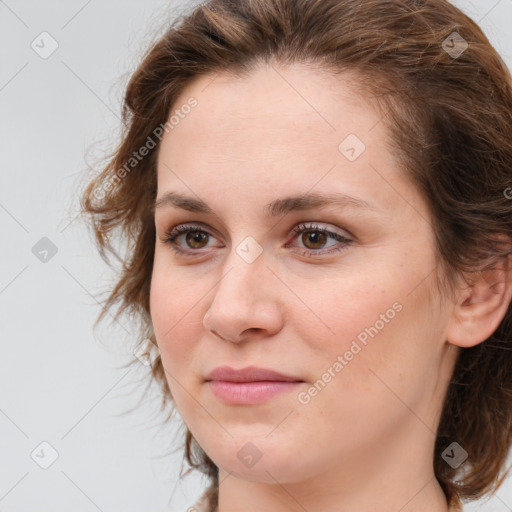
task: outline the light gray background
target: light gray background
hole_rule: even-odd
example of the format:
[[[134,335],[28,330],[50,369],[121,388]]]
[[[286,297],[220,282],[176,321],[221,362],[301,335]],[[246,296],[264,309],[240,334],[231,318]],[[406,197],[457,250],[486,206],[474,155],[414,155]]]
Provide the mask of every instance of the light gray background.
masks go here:
[[[185,2],[100,0],[0,0],[0,218],[2,230],[0,284],[2,355],[0,365],[0,512],[78,512],[185,511],[202,492],[207,480],[194,473],[179,482],[182,430],[179,421],[165,426],[158,412],[158,390],[152,389],[138,408],[148,369],[143,365],[131,370],[121,366],[139,341],[127,321],[93,331],[93,323],[99,311],[98,294],[112,286],[112,274],[96,253],[87,229],[77,219],[77,191],[89,162],[93,165],[119,133],[120,103],[129,72],[134,69],[140,55],[168,19],[181,11]],[[512,68],[512,0],[460,0],[455,3],[477,21]],[[510,477],[491,502],[464,507],[466,511],[499,512],[512,511],[512,481]],[[52,55],[43,60],[30,45],[45,30],[60,45]],[[42,237],[48,237],[59,251],[42,263],[31,250]],[[50,461],[51,450],[38,446],[45,440],[58,452],[58,459],[46,470],[33,461]]]

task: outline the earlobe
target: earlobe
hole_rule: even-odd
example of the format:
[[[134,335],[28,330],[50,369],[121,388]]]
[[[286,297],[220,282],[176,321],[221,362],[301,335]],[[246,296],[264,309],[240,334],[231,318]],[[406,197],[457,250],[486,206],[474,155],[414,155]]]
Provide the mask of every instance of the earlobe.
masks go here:
[[[511,304],[512,292],[512,266],[509,258],[504,258],[494,269],[476,272],[468,279],[470,283],[465,288],[461,289],[447,328],[446,339],[451,344],[465,348],[474,346],[486,340],[494,333],[505,316]]]

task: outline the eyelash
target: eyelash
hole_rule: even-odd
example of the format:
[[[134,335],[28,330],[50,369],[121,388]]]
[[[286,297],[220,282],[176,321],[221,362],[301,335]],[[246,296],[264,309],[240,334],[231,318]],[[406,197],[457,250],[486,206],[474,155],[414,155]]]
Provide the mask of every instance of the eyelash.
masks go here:
[[[293,228],[292,231],[296,236],[294,238],[303,233],[308,231],[318,233],[322,233],[343,243],[342,247],[321,252],[310,249],[298,249],[303,256],[311,256],[331,254],[344,251],[349,244],[354,241],[339,234],[313,224],[302,223]],[[193,249],[185,250],[179,247],[175,241],[180,235],[192,232],[200,232],[211,236],[211,234],[199,225],[182,224],[171,228],[166,233],[163,242],[169,244],[175,253],[186,256],[191,255],[190,252],[197,253],[199,249],[195,250]]]

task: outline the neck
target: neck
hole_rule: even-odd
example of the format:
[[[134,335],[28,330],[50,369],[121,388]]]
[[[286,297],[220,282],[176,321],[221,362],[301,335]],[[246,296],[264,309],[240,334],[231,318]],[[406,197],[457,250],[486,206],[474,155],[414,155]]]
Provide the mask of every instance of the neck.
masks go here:
[[[219,468],[219,501],[217,512],[271,512],[372,512],[376,510],[408,512],[456,512],[449,508],[443,491],[434,475],[432,458],[435,436],[417,419],[402,429],[397,429],[389,438],[364,446],[365,456],[361,451],[332,457],[332,465],[313,476],[299,482],[280,482],[278,476],[269,468],[261,467],[262,478],[255,481],[240,479]],[[300,465],[300,457],[290,461]]]

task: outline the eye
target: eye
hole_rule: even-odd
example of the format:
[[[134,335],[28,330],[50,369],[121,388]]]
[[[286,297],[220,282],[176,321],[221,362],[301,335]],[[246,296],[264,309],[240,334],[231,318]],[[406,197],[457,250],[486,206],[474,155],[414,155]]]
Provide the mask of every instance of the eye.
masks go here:
[[[308,256],[320,256],[342,251],[353,241],[345,237],[340,234],[321,227],[316,224],[313,223],[309,224],[301,224],[293,228],[292,231],[295,235],[294,239],[301,235],[300,239],[307,249],[299,248],[299,252],[303,255]],[[198,249],[204,249],[209,240],[212,235],[202,227],[198,225],[183,224],[170,228],[166,233],[162,241],[170,245],[176,254],[188,255],[199,252]],[[319,251],[327,242],[330,238],[340,243],[334,245],[332,249],[325,251]],[[184,249],[178,242],[180,237],[183,237],[188,247]],[[286,247],[291,246],[287,243]]]
[[[321,227],[313,223],[311,224],[300,224],[291,230],[297,235],[302,235],[300,238],[301,242],[305,245],[307,250],[300,249],[301,254],[308,256],[319,256],[339,252],[344,250],[353,241],[345,237],[340,234]],[[333,239],[341,243],[336,246],[336,243],[331,250],[319,252],[317,249],[322,248],[318,246],[324,246],[329,238]]]
[[[211,234],[200,226],[183,224],[171,228],[166,232],[165,237],[162,241],[169,244],[174,251],[179,254],[186,254],[188,251],[179,246],[176,241],[180,237],[185,236],[185,242],[189,245],[189,249],[202,249],[206,247],[203,242],[207,241]]]

